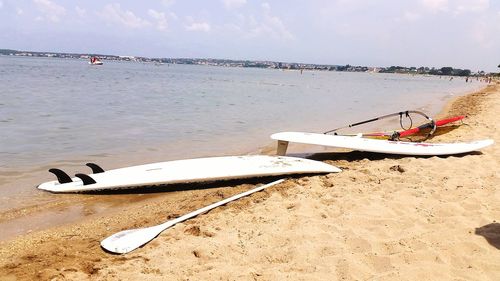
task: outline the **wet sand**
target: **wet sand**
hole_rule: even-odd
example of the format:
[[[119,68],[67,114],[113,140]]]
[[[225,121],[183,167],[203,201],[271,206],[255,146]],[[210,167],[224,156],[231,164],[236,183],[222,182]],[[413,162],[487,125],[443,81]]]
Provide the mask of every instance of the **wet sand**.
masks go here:
[[[480,153],[446,157],[398,157],[359,152],[319,153],[312,157],[343,168],[343,173],[287,179],[284,183],[217,209],[169,229],[144,247],[126,255],[111,255],[100,249],[99,241],[120,230],[157,224],[269,181],[263,179],[250,183],[235,182],[204,186],[208,188],[151,194],[73,195],[60,202],[49,204],[50,215],[38,217],[42,210],[35,206],[2,213],[0,220],[4,224],[19,218],[23,224],[41,225],[26,235],[7,234],[14,238],[0,243],[0,280],[142,280],[211,280],[216,279],[271,280],[281,279],[352,280],[430,280],[500,280],[500,233],[499,150],[496,144]],[[448,127],[429,141],[438,142],[492,138],[498,143],[500,139],[497,114],[500,110],[500,87],[498,83],[479,92],[455,99],[442,113],[441,117],[468,114],[464,125]],[[59,222],[59,226],[44,229],[44,225],[51,216]],[[77,222],[65,223],[83,212],[86,216]],[[111,202],[117,206],[102,212],[100,207]],[[301,147],[291,147],[291,152],[302,151]]]

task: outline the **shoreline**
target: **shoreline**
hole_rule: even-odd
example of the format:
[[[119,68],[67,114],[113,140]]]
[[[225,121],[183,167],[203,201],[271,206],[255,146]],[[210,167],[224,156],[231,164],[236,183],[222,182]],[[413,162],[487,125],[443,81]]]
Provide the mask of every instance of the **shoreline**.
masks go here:
[[[123,151],[114,151],[109,153],[85,154],[63,157],[64,160],[45,162],[39,165],[33,164],[16,168],[9,167],[0,173],[0,189],[3,193],[0,199],[0,223],[16,212],[24,212],[29,209],[36,209],[40,202],[45,202],[52,205],[58,205],[58,202],[48,202],[60,200],[48,194],[37,192],[34,187],[41,182],[53,179],[52,175],[46,172],[50,168],[57,167],[66,170],[70,174],[82,172],[82,163],[91,162],[99,163],[103,168],[119,168],[125,166],[137,165],[149,162],[159,162],[178,159],[204,157],[216,155],[265,154],[274,153],[274,142],[269,139],[268,132],[252,131],[248,134],[253,137],[257,136],[259,146],[255,143],[238,141],[239,145],[227,145],[231,141],[224,141],[225,136],[212,140],[215,144],[219,143],[226,143],[225,147],[220,145],[209,151],[203,149],[193,154],[171,153],[168,145],[160,144],[153,151],[151,147],[141,148],[128,148]],[[437,99],[436,104],[442,104],[454,95],[461,96],[468,93],[465,89],[452,94],[443,92],[442,97]],[[435,106],[429,103],[405,109],[422,109],[431,116],[437,113]],[[298,155],[310,154],[311,152],[322,152],[321,148],[310,146],[298,151]],[[322,128],[329,128],[330,123],[311,124],[315,129]],[[474,87],[484,87],[484,83],[476,84]],[[291,127],[295,129],[301,129],[305,126]],[[180,150],[184,153],[187,149],[183,148]],[[349,121],[358,121],[353,118]]]
[[[337,257],[324,262],[335,269],[341,269],[337,276],[357,279],[369,276],[408,278],[409,270],[426,277],[407,264],[398,264],[388,256],[378,252],[379,242],[361,238],[354,226],[364,223],[386,240],[391,237],[390,230],[377,229],[377,225],[358,217],[357,211],[370,218],[369,209],[376,213],[378,222],[385,222],[402,234],[408,221],[394,217],[394,213],[412,218],[398,198],[397,193],[405,193],[406,199],[422,200],[416,212],[432,222],[440,217],[454,216],[449,211],[440,207],[435,198],[442,190],[433,190],[425,185],[426,180],[435,183],[429,173],[457,186],[460,182],[452,177],[469,170],[463,167],[458,168],[447,162],[470,162],[481,170],[473,172],[471,178],[465,178],[460,191],[474,184],[473,179],[485,184],[492,198],[482,197],[487,203],[491,218],[499,218],[500,212],[490,203],[495,201],[495,184],[500,183],[494,173],[498,161],[493,157],[499,153],[496,148],[487,148],[485,154],[438,158],[388,157],[353,152],[337,155],[318,153],[314,157],[343,168],[343,173],[333,175],[304,177],[288,180],[283,184],[216,210],[174,227],[143,248],[128,255],[118,257],[103,253],[97,242],[118,230],[154,224],[248,189],[254,185],[240,183],[229,188],[221,183],[213,188],[157,194],[113,196],[117,206],[106,214],[99,212],[99,203],[93,202],[94,195],[84,196],[90,203],[70,212],[87,214],[78,221],[27,234],[0,243],[0,275],[25,280],[36,278],[101,279],[160,277],[178,279],[190,276],[203,279],[223,278],[242,276],[244,280],[254,276],[270,279],[288,276],[286,264],[295,264],[301,271],[292,270],[292,278],[300,276],[325,277],[333,273],[322,267],[320,253]],[[452,98],[437,116],[456,114],[463,110],[470,110],[467,126],[461,126],[443,135],[436,136],[432,141],[467,140],[492,137],[498,142],[495,123],[483,131],[476,128],[485,122],[479,114],[484,107],[498,105],[500,84],[498,82],[479,91]],[[303,260],[292,245],[293,238],[310,236],[305,229],[295,229],[308,217],[319,234],[340,240],[327,249],[319,247],[325,237],[315,237],[305,252],[310,259]],[[471,273],[449,270],[456,273],[449,276],[439,272],[436,268],[430,269],[444,279],[461,277],[466,279],[476,273],[483,277],[500,276],[500,271],[489,268],[493,275],[476,272],[500,261],[500,254],[489,249],[487,244],[478,246],[492,262],[473,263]],[[406,258],[420,264],[426,254],[435,254],[436,248],[417,239],[406,243],[427,244],[423,252]],[[227,229],[224,224],[239,226],[252,243],[241,242],[245,247],[238,248],[233,236],[239,227]],[[376,205],[370,199],[370,193],[361,188],[367,186],[373,188],[374,193],[388,205]],[[255,231],[262,231],[263,240],[250,234],[249,221],[255,222]],[[338,197],[354,204],[333,211],[328,208],[340,204]],[[71,205],[70,200],[55,210],[64,216]],[[261,259],[267,260],[279,270],[273,275],[270,267],[260,264]],[[212,247],[214,243],[234,253],[227,255]],[[388,168],[400,164],[406,172],[400,174]],[[237,261],[239,257],[248,262],[250,269],[243,269]],[[251,249],[254,244],[267,251],[263,256]],[[162,268],[159,258],[163,257],[163,266],[179,268],[180,273]],[[165,252],[169,255],[175,253],[181,257],[173,260],[165,259]],[[363,263],[359,264],[350,259],[361,255]],[[429,212],[426,199],[438,210]],[[430,171],[426,164],[446,171]],[[438,256],[441,264],[445,263],[450,257]],[[244,219],[235,223],[231,218],[242,215]],[[423,222],[415,230],[428,230]],[[471,211],[477,211],[471,202],[466,202]],[[492,105],[485,104],[485,97],[492,98]],[[407,184],[418,187],[408,192]],[[391,208],[394,200],[401,209]],[[395,275],[394,268],[400,269],[402,275]],[[259,152],[270,150],[268,146],[264,146]],[[477,158],[487,158],[484,165]],[[447,227],[452,228],[452,224],[442,221]],[[195,269],[187,269],[186,265],[194,265]],[[407,180],[402,174],[412,174]],[[456,199],[450,192],[444,195]],[[202,273],[203,268],[213,275]],[[80,201],[80,194],[72,199]],[[340,226],[347,226],[351,234]],[[405,247],[391,244],[393,248],[398,248]],[[386,195],[385,188],[393,191]],[[429,217],[426,212],[437,213]],[[468,245],[466,251],[476,247]],[[443,204],[452,204],[443,199]],[[288,224],[297,226],[288,229]],[[276,237],[283,232],[285,237]],[[450,238],[454,243],[458,243],[455,238]],[[224,262],[230,265],[226,270]],[[488,217],[480,217],[485,222]],[[226,234],[233,239],[225,239]],[[405,259],[404,255],[395,259]],[[266,216],[258,210],[267,212]]]
[[[56,194],[28,190],[24,196],[16,200],[31,200],[29,204],[4,209],[0,209],[0,242],[8,241],[18,236],[37,231],[68,224],[81,222],[91,215],[102,214],[109,212],[113,213],[121,210],[124,206],[120,201],[133,202],[141,202],[148,198],[162,197],[161,193],[154,193],[143,195],[139,198],[134,194],[127,194],[115,195],[111,198],[93,195],[87,195],[83,198],[80,194],[67,195],[62,199]],[[270,139],[267,144],[262,145],[251,148],[232,148],[221,155],[250,155],[255,154],[274,155],[276,143]],[[316,154],[330,150],[324,147],[295,144],[288,155],[300,157],[309,157]],[[455,99],[478,92],[476,90],[471,92],[463,92],[453,95],[449,94],[440,99],[440,102],[447,101],[444,105],[449,106]],[[150,154],[139,153],[128,159],[127,163],[143,164],[140,159],[150,159]],[[104,166],[114,166],[121,167],[117,163],[123,163],[123,157],[118,159],[102,159]],[[47,177],[46,170],[53,166],[47,164],[41,167],[36,168],[36,173],[42,178]],[[73,169],[81,168],[77,160],[67,160],[66,167]],[[82,210],[95,207],[96,211],[82,211]],[[26,179],[25,186],[33,183]],[[162,161],[156,158],[153,162]],[[436,112],[437,116],[441,115],[442,109],[440,113]],[[80,160],[83,162],[92,160]],[[24,228],[18,228],[21,224]],[[425,108],[431,107],[426,104]],[[484,90],[487,86],[478,91]],[[54,196],[59,197],[55,200]],[[18,184],[20,182],[12,182]]]

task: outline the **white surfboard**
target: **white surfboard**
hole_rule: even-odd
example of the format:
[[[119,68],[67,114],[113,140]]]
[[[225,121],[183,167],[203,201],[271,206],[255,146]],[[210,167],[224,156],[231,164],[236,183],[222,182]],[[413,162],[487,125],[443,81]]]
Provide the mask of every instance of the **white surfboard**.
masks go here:
[[[216,157],[180,160],[156,163],[111,170],[87,175],[77,174],[77,177],[70,178],[66,174],[67,182],[63,180],[46,182],[39,185],[39,189],[57,193],[80,192],[113,189],[120,189],[171,184],[182,183],[207,182],[222,180],[294,174],[325,173],[341,172],[339,168],[322,162],[300,158],[290,157],[253,155],[255,156],[238,156]]]
[[[453,143],[423,143],[394,141],[371,139],[354,136],[347,136],[329,135],[313,133],[295,132],[282,132],[271,135],[271,139],[278,140],[278,155],[285,155],[287,150],[288,142],[300,143],[350,149],[354,150],[380,153],[406,155],[424,156],[445,155],[460,154],[479,150],[495,143],[492,139],[469,142]]]

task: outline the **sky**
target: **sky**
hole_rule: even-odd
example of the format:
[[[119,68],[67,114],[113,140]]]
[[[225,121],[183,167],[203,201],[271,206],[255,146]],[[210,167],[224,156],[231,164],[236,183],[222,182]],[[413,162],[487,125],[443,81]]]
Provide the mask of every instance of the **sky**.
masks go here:
[[[497,71],[500,63],[500,0],[247,0],[151,0],[133,1],[83,0],[79,1],[47,0],[0,0],[0,48],[33,51],[92,53],[151,57],[241,59],[343,65],[388,66],[394,65],[439,67],[448,66],[473,70]]]

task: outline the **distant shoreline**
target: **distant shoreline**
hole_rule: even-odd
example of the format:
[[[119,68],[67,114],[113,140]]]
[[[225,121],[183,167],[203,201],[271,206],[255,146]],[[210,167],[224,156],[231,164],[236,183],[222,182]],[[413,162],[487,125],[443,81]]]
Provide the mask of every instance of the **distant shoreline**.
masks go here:
[[[91,57],[98,57],[102,60],[132,62],[164,64],[177,64],[204,65],[228,67],[261,68],[283,70],[302,70],[353,72],[390,73],[422,75],[453,76],[457,76],[466,77],[470,76],[479,77],[487,77],[497,75],[496,73],[489,73],[482,71],[473,72],[468,69],[453,68],[448,66],[444,67],[428,67],[422,66],[418,67],[394,66],[387,67],[375,66],[356,66],[348,64],[344,65],[320,64],[272,61],[266,60],[241,60],[225,59],[203,58],[153,58],[138,56],[128,56],[110,55],[91,53],[71,53],[51,52],[29,51],[23,51],[8,49],[0,49],[0,56],[32,57],[84,59],[88,60]]]

